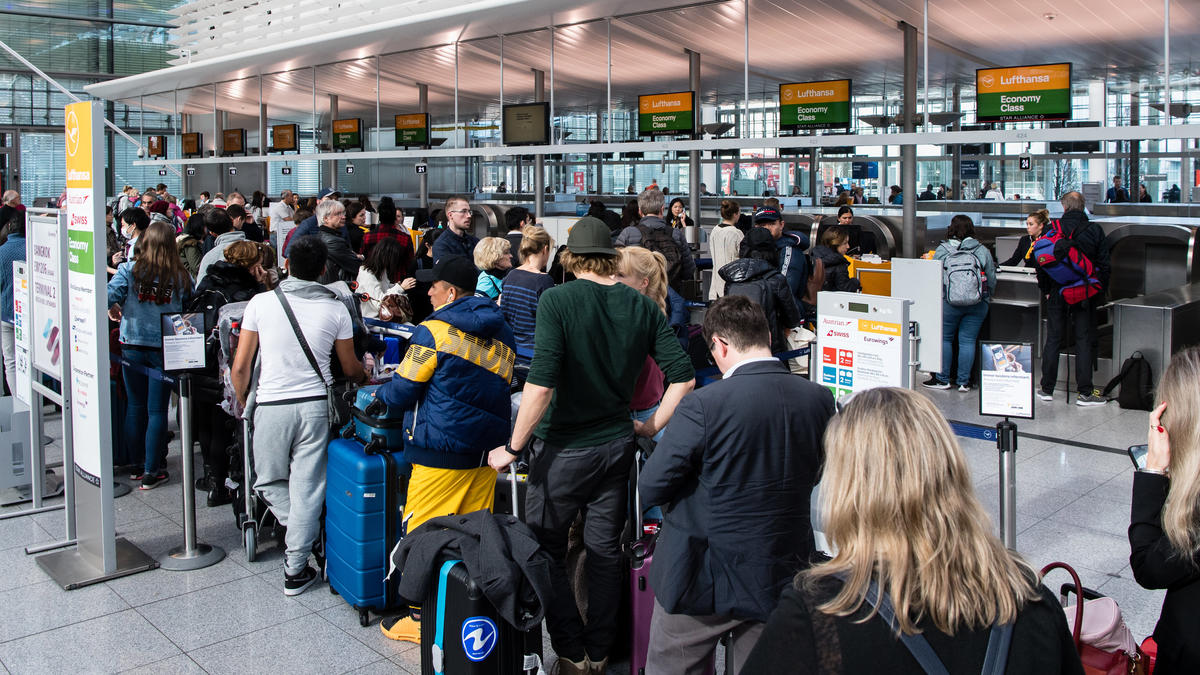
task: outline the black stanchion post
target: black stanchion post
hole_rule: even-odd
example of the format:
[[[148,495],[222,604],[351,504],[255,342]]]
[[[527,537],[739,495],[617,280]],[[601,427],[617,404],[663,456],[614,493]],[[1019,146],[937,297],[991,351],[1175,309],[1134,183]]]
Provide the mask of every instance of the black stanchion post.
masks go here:
[[[193,435],[191,412],[191,388],[190,375],[185,373],[179,377],[180,389],[180,427],[182,446],[181,461],[183,480],[184,545],[170,551],[159,560],[162,570],[185,571],[205,568],[221,561],[225,556],[225,551],[219,547],[197,542],[195,517],[196,511],[194,482]]]
[[[1016,478],[1015,455],[1017,448],[1017,425],[1006,418],[997,424],[997,447],[999,451],[1000,492],[999,496],[1000,510],[1000,527],[1002,540],[1006,547],[1016,551]]]

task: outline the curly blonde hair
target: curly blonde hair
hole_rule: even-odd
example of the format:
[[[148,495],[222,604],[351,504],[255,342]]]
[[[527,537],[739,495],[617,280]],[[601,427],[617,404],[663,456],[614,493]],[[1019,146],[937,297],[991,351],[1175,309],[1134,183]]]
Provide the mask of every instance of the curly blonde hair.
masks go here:
[[[494,269],[500,259],[511,251],[511,244],[507,238],[497,237],[485,237],[478,242],[473,251],[474,264],[478,268],[485,271]]]

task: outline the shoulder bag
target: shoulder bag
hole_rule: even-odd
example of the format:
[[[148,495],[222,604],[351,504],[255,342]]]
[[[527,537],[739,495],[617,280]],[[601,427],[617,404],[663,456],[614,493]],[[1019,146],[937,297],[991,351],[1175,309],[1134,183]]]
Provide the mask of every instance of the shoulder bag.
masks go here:
[[[326,381],[297,321],[284,293],[278,287],[273,291],[277,296],[298,341],[313,370],[325,385],[328,415],[331,433],[335,433],[347,424],[350,418],[349,408],[338,395],[332,382]]]

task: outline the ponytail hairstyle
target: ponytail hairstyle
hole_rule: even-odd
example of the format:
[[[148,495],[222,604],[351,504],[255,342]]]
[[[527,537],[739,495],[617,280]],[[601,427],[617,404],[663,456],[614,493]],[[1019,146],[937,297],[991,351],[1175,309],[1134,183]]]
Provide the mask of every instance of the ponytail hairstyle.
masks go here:
[[[730,199],[723,199],[720,204],[720,214],[723,221],[735,222],[740,213],[740,206],[737,201]]]
[[[664,254],[638,246],[619,248],[619,273],[624,276],[648,280],[644,294],[655,302],[663,313],[667,315],[667,291],[668,287],[667,264]]]

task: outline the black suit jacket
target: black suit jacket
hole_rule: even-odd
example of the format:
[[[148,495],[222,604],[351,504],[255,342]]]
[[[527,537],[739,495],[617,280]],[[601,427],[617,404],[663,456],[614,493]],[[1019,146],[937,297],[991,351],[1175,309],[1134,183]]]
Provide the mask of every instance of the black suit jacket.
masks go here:
[[[812,487],[819,481],[823,433],[835,409],[831,391],[791,373],[781,361],[743,364],[732,376],[695,391],[683,399],[642,471],[639,484],[644,505],[664,505],[665,516],[650,577],[657,601],[669,612],[700,616],[713,615],[765,621],[777,604],[781,592],[799,569],[807,567],[814,548],[809,511]]]
[[[1190,557],[1182,558],[1175,554],[1161,525],[1161,514],[1166,500],[1170,482],[1167,477],[1137,471],[1134,477],[1131,518],[1128,534],[1131,549],[1130,562],[1135,579],[1146,589],[1168,589],[1154,634],[1158,651],[1155,669],[1156,675],[1200,672],[1200,552],[1193,552]]]

